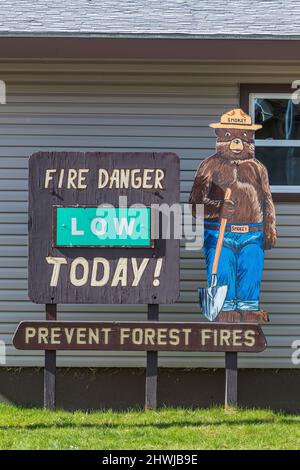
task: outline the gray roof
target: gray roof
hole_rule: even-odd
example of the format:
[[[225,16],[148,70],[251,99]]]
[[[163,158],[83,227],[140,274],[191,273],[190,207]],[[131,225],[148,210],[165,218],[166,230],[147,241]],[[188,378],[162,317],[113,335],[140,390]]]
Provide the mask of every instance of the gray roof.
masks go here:
[[[21,35],[57,35],[127,37],[198,37],[208,38],[212,37],[241,38],[300,38],[300,0],[145,0],[8,0],[1,1],[0,30],[0,36],[8,35],[12,36]]]

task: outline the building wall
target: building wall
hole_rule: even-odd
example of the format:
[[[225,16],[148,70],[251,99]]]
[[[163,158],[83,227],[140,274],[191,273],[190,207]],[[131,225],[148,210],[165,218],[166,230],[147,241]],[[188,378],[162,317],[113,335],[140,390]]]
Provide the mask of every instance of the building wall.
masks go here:
[[[181,185],[182,203],[187,201],[195,171],[201,159],[213,153],[216,140],[208,124],[217,119],[224,111],[239,105],[239,83],[289,83],[298,78],[299,64],[250,64],[182,63],[68,62],[32,62],[0,62],[0,78],[7,83],[7,105],[0,105],[0,339],[8,343],[7,366],[37,366],[43,364],[43,353],[16,351],[11,344],[12,335],[19,321],[27,319],[44,319],[44,307],[30,303],[27,298],[27,172],[28,157],[35,151],[48,150],[174,151],[181,157]],[[278,247],[267,255],[262,294],[263,307],[271,314],[271,324],[264,327],[269,346],[263,354],[241,356],[240,367],[290,368],[291,342],[300,336],[300,289],[300,204],[277,204],[279,236]],[[200,253],[181,250],[181,296],[178,304],[161,307],[161,320],[202,321],[198,306],[196,290],[199,284],[205,285],[204,265]],[[144,306],[67,306],[59,306],[59,320],[141,320],[146,318]],[[117,353],[65,352],[59,354],[58,366],[106,367],[113,366],[145,366],[144,353]],[[225,361],[221,354],[160,353],[160,365],[170,367],[222,367]]]

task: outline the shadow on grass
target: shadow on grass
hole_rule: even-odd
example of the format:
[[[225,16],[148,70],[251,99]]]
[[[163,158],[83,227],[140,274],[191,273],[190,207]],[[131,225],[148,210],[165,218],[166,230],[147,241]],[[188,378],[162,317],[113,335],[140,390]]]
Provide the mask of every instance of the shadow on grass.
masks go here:
[[[19,430],[28,430],[53,429],[66,429],[70,428],[75,429],[91,429],[96,428],[100,429],[102,428],[106,429],[135,428],[155,428],[164,430],[170,428],[178,426],[181,427],[213,427],[225,425],[232,426],[239,426],[243,425],[247,426],[254,425],[272,425],[276,424],[283,425],[300,425],[300,419],[282,418],[280,420],[272,419],[241,419],[233,421],[231,420],[221,420],[209,422],[199,421],[173,421],[166,423],[122,423],[118,424],[112,423],[85,423],[77,424],[73,422],[59,423],[52,423],[46,424],[42,423],[23,425],[8,425],[0,426],[0,431]]]

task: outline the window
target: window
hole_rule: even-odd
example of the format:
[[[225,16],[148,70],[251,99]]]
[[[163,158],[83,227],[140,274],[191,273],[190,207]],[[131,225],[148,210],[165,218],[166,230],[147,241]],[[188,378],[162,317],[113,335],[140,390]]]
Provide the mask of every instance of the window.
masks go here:
[[[292,99],[292,93],[295,91],[290,88],[291,91],[287,93],[275,92],[252,92],[248,89],[249,111],[255,123],[262,124],[263,128],[257,131],[255,136],[256,140],[256,157],[264,163],[268,169],[271,188],[272,192],[281,193],[300,193],[300,104],[296,104]]]

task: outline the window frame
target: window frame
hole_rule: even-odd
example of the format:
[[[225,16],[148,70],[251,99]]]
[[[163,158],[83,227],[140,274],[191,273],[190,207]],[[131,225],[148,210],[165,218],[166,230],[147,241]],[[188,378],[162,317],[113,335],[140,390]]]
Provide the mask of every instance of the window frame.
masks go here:
[[[285,97],[290,97],[296,91],[291,86],[291,84],[280,84],[276,85],[264,84],[240,84],[240,107],[254,118],[254,101],[253,97],[276,97],[280,98],[280,96]],[[275,202],[300,202],[300,186],[282,185],[272,185],[271,188],[272,195]],[[278,140],[267,141],[262,139],[256,139],[254,143],[258,146],[270,147],[274,146],[281,147],[300,146],[300,140],[295,141],[291,140],[288,141]]]

